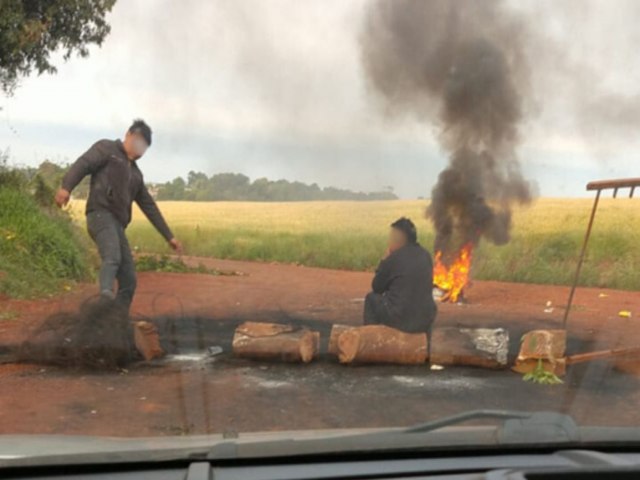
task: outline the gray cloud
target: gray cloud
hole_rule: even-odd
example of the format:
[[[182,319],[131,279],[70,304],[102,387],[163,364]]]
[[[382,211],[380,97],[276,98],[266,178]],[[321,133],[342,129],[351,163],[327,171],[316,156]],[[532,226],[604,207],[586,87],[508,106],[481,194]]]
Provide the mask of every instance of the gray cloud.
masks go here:
[[[16,136],[8,126],[0,126],[0,146],[10,146],[18,161],[34,162],[36,157],[71,157],[84,151],[89,137],[75,129],[105,137],[120,133],[134,116],[145,116],[153,125],[159,141],[150,152],[156,160],[144,166],[149,178],[160,180],[175,172],[198,168],[212,172],[236,164],[238,170],[271,171],[294,178],[350,182],[378,189],[379,177],[397,183],[399,193],[409,196],[428,193],[446,156],[435,147],[434,130],[410,115],[390,121],[367,93],[359,55],[358,31],[369,0],[268,0],[184,0],[130,0],[118,2],[110,19],[113,32],[101,49],[94,49],[88,59],[74,59],[60,66],[58,75],[27,78],[14,97],[4,102],[3,123],[19,130]],[[528,95],[533,101],[523,105],[522,158],[529,176],[547,179],[541,193],[581,192],[583,185],[571,186],[561,173],[568,163],[589,176],[621,175],[631,168],[627,154],[636,123],[640,62],[634,53],[639,37],[633,22],[637,16],[638,2],[623,0],[602,3],[596,0],[564,1],[539,0],[524,2],[514,0],[507,3],[530,31],[536,32],[537,42],[523,45],[530,67],[531,88]],[[405,156],[426,161],[424,169],[415,171],[414,163],[397,163]],[[595,154],[608,158],[606,166],[592,161]],[[292,150],[273,147],[284,142],[296,145]],[[417,181],[404,178],[420,176],[424,188],[416,188]]]

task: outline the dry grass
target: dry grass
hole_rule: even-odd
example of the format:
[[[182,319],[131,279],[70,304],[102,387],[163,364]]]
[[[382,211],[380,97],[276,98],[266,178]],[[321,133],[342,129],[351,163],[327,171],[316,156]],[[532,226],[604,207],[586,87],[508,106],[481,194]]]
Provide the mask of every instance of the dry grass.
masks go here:
[[[160,206],[176,235],[183,240],[189,254],[226,258],[297,263],[315,266],[361,270],[374,268],[384,247],[388,225],[400,216],[408,216],[416,222],[422,243],[429,248],[433,243],[433,232],[430,223],[424,216],[426,201],[386,201],[382,202],[304,202],[282,203],[222,202],[162,202]],[[592,203],[592,199],[540,199],[530,206],[514,209],[512,242],[500,248],[483,243],[477,252],[474,264],[475,278],[540,283],[566,284],[570,281],[576,262]],[[582,284],[615,288],[640,289],[640,277],[633,266],[640,264],[640,210],[638,200],[620,199],[606,199],[601,201],[582,278]],[[166,252],[166,245],[136,208],[133,221],[128,231],[132,243],[144,252]],[[77,202],[72,206],[76,214],[83,209],[82,202]]]

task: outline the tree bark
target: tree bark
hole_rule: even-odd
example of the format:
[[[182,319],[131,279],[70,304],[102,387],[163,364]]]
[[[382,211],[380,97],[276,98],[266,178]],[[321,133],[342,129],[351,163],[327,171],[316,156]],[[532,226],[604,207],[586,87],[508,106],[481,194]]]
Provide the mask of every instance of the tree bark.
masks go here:
[[[430,359],[432,364],[446,365],[475,366],[487,368],[503,368],[507,366],[507,359],[509,343],[508,331],[501,329],[492,329],[480,328],[476,329],[445,327],[436,329],[432,332]]]
[[[368,325],[368,326],[348,328],[341,332],[337,339],[338,355],[340,363],[381,363],[404,364],[424,364],[427,359],[427,334],[409,334],[383,325]]]
[[[288,362],[298,362],[307,363],[311,361],[317,356],[319,349],[319,332],[303,329],[295,330],[293,326],[253,322],[246,322],[237,327],[234,336],[232,345],[234,354],[241,357],[263,360],[272,360]]]

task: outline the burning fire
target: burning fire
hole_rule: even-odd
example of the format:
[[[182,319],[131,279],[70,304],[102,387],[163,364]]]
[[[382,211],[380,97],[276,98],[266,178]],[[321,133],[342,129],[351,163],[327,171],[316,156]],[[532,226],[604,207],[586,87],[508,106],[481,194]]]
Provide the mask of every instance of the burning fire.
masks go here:
[[[457,302],[464,288],[468,284],[472,255],[473,245],[470,242],[461,248],[453,262],[448,266],[443,263],[442,258],[442,251],[437,251],[435,255],[435,260],[433,276],[434,285],[445,292],[440,301]]]

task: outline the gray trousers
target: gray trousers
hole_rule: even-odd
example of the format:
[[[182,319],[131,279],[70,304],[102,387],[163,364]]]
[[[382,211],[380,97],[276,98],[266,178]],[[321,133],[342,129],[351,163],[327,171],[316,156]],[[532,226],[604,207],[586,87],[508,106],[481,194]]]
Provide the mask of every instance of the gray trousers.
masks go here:
[[[116,279],[118,286],[115,298],[128,312],[134,295],[137,284],[135,265],[124,229],[111,213],[107,211],[94,211],[87,214],[87,228],[90,236],[97,245],[101,259],[101,266],[99,274],[99,284],[100,294],[114,299],[113,288]]]

